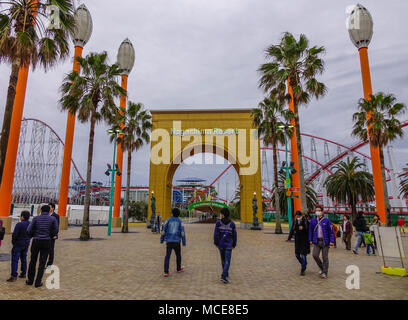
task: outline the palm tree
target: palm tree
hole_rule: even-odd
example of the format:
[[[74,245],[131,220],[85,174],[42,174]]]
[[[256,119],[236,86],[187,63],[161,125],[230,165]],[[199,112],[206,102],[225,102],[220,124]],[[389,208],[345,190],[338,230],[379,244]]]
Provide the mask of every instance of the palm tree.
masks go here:
[[[84,214],[80,240],[90,240],[89,221],[90,193],[95,127],[96,123],[104,120],[109,123],[113,122],[119,110],[116,106],[114,100],[115,97],[126,96],[126,91],[118,84],[117,79],[123,72],[117,64],[109,65],[107,61],[107,52],[99,53],[91,53],[84,58],[78,57],[76,58],[81,67],[83,76],[74,71],[66,76],[60,90],[62,95],[60,102],[63,110],[67,110],[73,114],[77,114],[78,119],[83,123],[90,121],[89,146],[88,153],[86,186],[84,202]]]
[[[402,103],[396,103],[396,99],[394,95],[380,92],[375,95],[370,95],[370,99],[360,99],[358,103],[358,111],[353,116],[354,125],[352,135],[357,137],[365,141],[369,139],[372,146],[379,148],[380,154],[381,170],[386,211],[386,225],[391,227],[391,209],[389,201],[385,174],[385,170],[383,148],[398,137],[403,137],[404,133],[401,127],[401,123],[397,118],[406,111],[406,106]]]
[[[273,152],[273,160],[274,176],[275,194],[276,224],[275,233],[280,234],[282,233],[280,218],[281,209],[280,208],[278,189],[278,172],[277,149],[278,144],[284,144],[285,139],[284,134],[280,128],[282,126],[289,120],[292,115],[290,111],[284,108],[283,104],[279,103],[276,98],[265,98],[259,105],[259,107],[252,110],[253,126],[257,128],[259,136],[264,135],[264,144],[267,146],[272,146]]]
[[[0,1],[0,7],[7,6],[0,12],[0,62],[4,61],[11,64],[11,71],[1,134],[0,143],[0,183],[2,176],[8,143],[11,121],[18,77],[20,68],[24,65],[30,64],[34,69],[39,63],[46,71],[69,56],[69,35],[73,30],[75,25],[73,0],[49,0],[45,1],[31,0],[10,0],[6,1]],[[59,9],[59,21],[60,25],[58,29],[52,29],[47,27],[46,19],[48,19],[47,12],[52,5]]]
[[[403,169],[403,173],[400,175],[401,179],[400,188],[400,195],[404,197],[404,198],[408,198],[408,162],[407,165],[406,163],[407,167]]]
[[[324,185],[327,189],[328,196],[340,203],[350,205],[352,212],[353,221],[358,213],[356,208],[358,201],[368,202],[373,199],[375,195],[373,178],[372,174],[360,169],[361,169],[366,165],[360,161],[358,157],[354,157],[352,160],[342,161],[333,167],[334,173],[327,178]]]
[[[132,102],[129,102],[128,109],[122,108],[120,113],[116,121],[116,127],[121,129],[123,133],[118,138],[118,143],[123,151],[127,151],[128,156],[127,171],[127,185],[125,197],[125,205],[124,220],[122,228],[122,233],[128,233],[129,204],[130,184],[131,170],[132,152],[136,151],[146,143],[150,143],[150,137],[149,132],[152,127],[151,116],[147,110],[146,111],[141,103],[136,104]]]
[[[300,130],[300,124],[298,110],[299,106],[303,104],[308,104],[313,97],[318,98],[324,96],[327,90],[325,85],[316,79],[316,75],[322,74],[324,70],[324,62],[319,56],[325,52],[324,47],[309,47],[309,42],[306,36],[301,34],[298,41],[291,33],[285,32],[279,44],[270,46],[266,51],[266,58],[273,61],[261,65],[259,69],[261,76],[259,83],[259,87],[264,89],[264,91],[276,96],[281,103],[292,99],[288,93],[287,86],[288,82],[293,91],[294,117],[297,146],[298,160],[303,158]],[[301,209],[303,213],[307,213],[307,205],[306,186],[304,174],[303,162],[299,160],[298,166],[299,170]]]
[[[283,215],[287,217],[288,209],[288,205],[286,191],[285,187],[286,173],[281,173],[280,171],[279,176],[279,185],[278,190],[279,198],[278,198],[280,209],[281,207],[281,212],[287,213]],[[317,193],[310,185],[306,185],[306,191],[307,205],[308,211],[310,211],[318,204]],[[272,198],[272,204],[275,208],[276,206],[276,198]],[[272,190],[275,194],[275,186]],[[292,201],[292,209],[293,207],[293,199]]]

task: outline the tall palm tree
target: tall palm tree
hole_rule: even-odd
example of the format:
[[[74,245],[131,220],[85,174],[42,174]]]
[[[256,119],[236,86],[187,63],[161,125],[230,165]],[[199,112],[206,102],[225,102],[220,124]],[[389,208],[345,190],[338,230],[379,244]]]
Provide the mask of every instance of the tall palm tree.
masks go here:
[[[90,240],[89,221],[90,193],[91,182],[95,127],[96,123],[104,120],[109,123],[113,122],[119,110],[115,104],[114,97],[126,96],[126,92],[117,82],[118,78],[123,72],[117,64],[109,65],[107,59],[107,52],[99,53],[91,53],[84,58],[78,57],[76,58],[81,67],[82,75],[80,75],[75,71],[66,76],[60,90],[62,95],[60,102],[62,109],[77,115],[78,119],[83,123],[90,122],[90,126],[88,156],[87,169],[86,186],[84,202],[84,214],[80,240]]]
[[[407,168],[405,168],[404,167],[403,172],[400,176],[401,180],[400,187],[400,195],[404,197],[404,198],[408,198],[408,162],[407,164]]]
[[[279,184],[278,191],[279,197],[278,199],[281,210],[281,212],[286,213],[284,216],[287,216],[288,210],[288,205],[286,191],[285,187],[286,173],[279,173]],[[308,211],[310,211],[318,204],[317,193],[310,185],[306,185],[306,191],[307,205]],[[276,200],[277,201],[275,197],[273,197],[272,200],[272,204],[275,208],[276,204]],[[275,186],[272,191],[275,193]],[[293,199],[292,201],[292,209],[293,207]]]
[[[391,210],[386,182],[383,148],[399,137],[403,137],[404,133],[401,127],[401,123],[397,118],[406,112],[406,106],[402,103],[396,103],[396,99],[394,95],[380,92],[374,95],[370,95],[370,99],[360,99],[358,103],[358,111],[353,116],[354,125],[352,135],[357,137],[365,141],[370,138],[370,144],[375,147],[378,147],[380,152],[381,170],[386,210],[386,225],[391,227]]]
[[[121,128],[123,133],[118,138],[118,143],[123,151],[127,151],[128,158],[127,169],[127,185],[125,197],[125,205],[124,220],[122,228],[122,233],[128,233],[129,204],[130,184],[131,170],[132,152],[136,151],[146,143],[150,143],[150,137],[149,132],[152,127],[151,116],[149,112],[145,110],[143,104],[140,103],[136,104],[132,102],[128,102],[128,109],[122,108],[120,113],[116,121],[116,128]]]
[[[284,134],[280,128],[282,126],[289,120],[292,114],[289,110],[285,109],[283,104],[279,103],[276,98],[270,97],[272,98],[266,98],[260,103],[258,108],[253,109],[251,115],[253,119],[253,126],[257,128],[259,136],[264,136],[264,144],[267,146],[272,146],[273,152],[273,163],[275,192],[274,194],[276,201],[275,200],[276,218],[276,224],[275,233],[280,234],[282,233],[280,218],[281,211],[278,191],[278,172],[277,149],[278,144],[284,144],[285,139]]]
[[[285,32],[279,44],[270,46],[266,51],[266,58],[272,61],[260,66],[259,71],[261,75],[259,86],[272,95],[277,96],[280,102],[291,101],[291,96],[287,94],[288,90],[287,86],[288,82],[293,91],[294,117],[296,133],[298,159],[300,159],[298,165],[299,171],[300,187],[301,209],[303,213],[307,213],[307,206],[306,187],[302,157],[302,147],[299,115],[298,110],[299,106],[303,104],[308,104],[313,97],[319,98],[325,95],[327,90],[325,85],[317,80],[316,76],[322,74],[324,70],[324,62],[319,56],[325,52],[324,47],[309,46],[309,42],[306,36],[301,34],[298,41],[291,33]]]
[[[333,167],[334,173],[327,178],[324,185],[327,189],[328,196],[340,203],[350,205],[352,212],[353,221],[358,213],[356,208],[358,201],[368,202],[373,199],[375,195],[373,178],[372,174],[362,170],[365,165],[358,157],[354,157],[352,160],[342,161]]]
[[[8,143],[10,128],[19,70],[21,66],[29,64],[34,68],[39,64],[46,70],[54,66],[60,61],[66,59],[69,55],[69,35],[73,30],[75,25],[73,0],[49,0],[45,1],[31,0],[9,0],[5,1],[0,1],[0,8],[5,8],[0,11],[0,62],[5,61],[11,65],[11,71],[1,134],[0,143],[0,183],[2,176]],[[47,23],[47,12],[52,5],[59,9],[59,29],[54,29],[48,28]]]

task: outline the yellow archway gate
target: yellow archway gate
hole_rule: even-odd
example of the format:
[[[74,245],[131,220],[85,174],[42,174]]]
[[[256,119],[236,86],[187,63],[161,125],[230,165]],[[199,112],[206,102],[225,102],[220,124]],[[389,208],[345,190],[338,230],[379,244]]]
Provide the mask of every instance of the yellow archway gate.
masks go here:
[[[261,227],[263,227],[262,218],[262,195],[260,157],[260,141],[257,134],[257,130],[252,127],[251,109],[228,109],[226,110],[159,110],[151,111],[152,115],[153,128],[151,138],[150,172],[149,185],[149,200],[148,213],[149,221],[152,214],[151,207],[151,194],[153,190],[156,201],[156,214],[160,213],[164,220],[171,216],[172,183],[174,174],[179,165],[190,156],[201,153],[211,153],[219,155],[230,162],[234,167],[238,174],[240,181],[241,213],[241,228],[251,228],[253,220],[253,197],[256,192],[258,210],[257,215]]]

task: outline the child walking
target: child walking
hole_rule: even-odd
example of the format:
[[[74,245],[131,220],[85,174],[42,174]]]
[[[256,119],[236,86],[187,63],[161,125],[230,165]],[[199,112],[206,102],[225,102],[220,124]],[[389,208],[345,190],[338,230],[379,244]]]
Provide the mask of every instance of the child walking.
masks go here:
[[[364,239],[366,244],[366,248],[367,254],[368,256],[372,255],[369,253],[371,252],[370,249],[372,250],[372,253],[375,257],[376,255],[374,244],[374,242],[372,233],[369,231],[368,231],[364,233]]]

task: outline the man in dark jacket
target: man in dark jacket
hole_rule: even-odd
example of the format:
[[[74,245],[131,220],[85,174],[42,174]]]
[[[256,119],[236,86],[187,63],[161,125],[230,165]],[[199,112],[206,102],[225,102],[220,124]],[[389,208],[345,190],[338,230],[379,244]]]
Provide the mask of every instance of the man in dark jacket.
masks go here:
[[[307,266],[307,256],[310,252],[310,244],[308,240],[309,232],[309,224],[308,220],[304,217],[300,211],[296,211],[296,218],[293,225],[293,233],[295,237],[295,255],[297,259],[301,265],[301,275],[304,277]]]
[[[322,278],[326,279],[328,274],[329,263],[329,259],[328,255],[330,246],[334,246],[334,235],[331,221],[323,216],[323,207],[319,205],[315,208],[316,217],[312,218],[310,222],[309,229],[309,237],[310,245],[314,244],[313,256],[319,268],[320,268],[319,273]],[[320,256],[320,251],[322,254],[323,262],[321,261]]]
[[[50,250],[50,251],[47,264],[45,265],[48,267],[52,265],[53,265],[54,259],[54,254],[55,242],[58,237],[55,239],[51,239]],[[50,207],[50,216],[54,217],[57,221],[57,224],[59,230],[60,217],[55,211],[55,207],[56,207],[54,203],[50,203],[48,204]]]
[[[364,212],[360,211],[359,211],[355,220],[353,224],[356,229],[356,234],[357,240],[355,245],[353,251],[354,254],[358,254],[358,249],[360,246],[363,240],[363,233],[369,230],[367,226],[366,221],[364,217]]]
[[[231,259],[232,251],[236,246],[237,242],[237,235],[235,223],[230,220],[230,212],[227,208],[223,208],[220,215],[222,220],[217,220],[214,233],[214,243],[220,251],[222,267],[223,272],[220,280],[228,285],[229,281],[228,278]]]
[[[23,211],[20,217],[20,221],[15,227],[12,236],[12,243],[13,247],[12,250],[11,273],[11,277],[6,281],[10,282],[14,282],[17,280],[18,272],[18,263],[21,259],[21,269],[20,278],[26,278],[27,266],[27,253],[30,242],[30,239],[27,233],[27,229],[29,225],[30,213],[27,211]]]
[[[181,266],[181,247],[180,243],[182,240],[183,246],[186,246],[186,239],[184,227],[182,220],[179,218],[180,214],[180,210],[177,208],[172,209],[172,217],[166,220],[163,229],[160,239],[160,243],[166,242],[166,255],[164,261],[164,276],[167,277],[169,276],[169,267],[170,257],[173,249],[176,255],[177,271],[179,273],[184,271],[184,267]]]
[[[50,212],[50,206],[46,205],[41,207],[41,214],[33,219],[27,230],[28,235],[33,239],[31,247],[31,258],[28,271],[28,279],[26,282],[27,285],[33,285],[36,272],[36,266],[38,258],[40,254],[37,277],[35,280],[35,287],[37,288],[42,286],[42,279],[50,249],[51,243],[51,239],[56,239],[58,234],[58,229],[57,220],[49,214]]]
[[[353,232],[353,227],[351,221],[350,223],[350,218],[348,215],[344,215],[344,220],[341,226],[342,233],[343,233],[342,237],[344,242],[346,246],[346,250],[351,250],[351,239]]]

